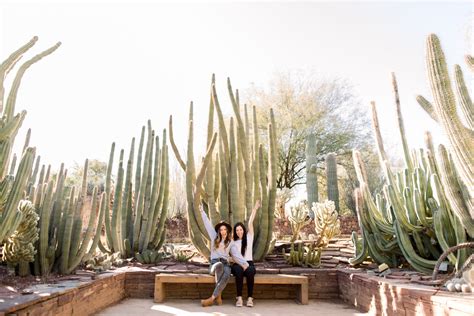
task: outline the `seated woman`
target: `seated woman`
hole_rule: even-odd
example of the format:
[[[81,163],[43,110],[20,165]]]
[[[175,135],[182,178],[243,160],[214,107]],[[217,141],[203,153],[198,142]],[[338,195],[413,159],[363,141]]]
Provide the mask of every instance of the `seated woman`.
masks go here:
[[[243,269],[239,264],[233,264],[231,270],[236,279],[237,296],[236,301],[236,307],[243,307],[242,294],[244,275],[247,279],[247,291],[248,297],[246,305],[249,307],[253,307],[253,295],[254,277],[256,273],[256,270],[254,266],[252,253],[253,251],[253,243],[254,235],[253,222],[258,208],[260,208],[260,201],[256,201],[256,203],[249,219],[248,226],[248,233],[244,224],[240,222],[235,224],[233,237],[237,252],[240,252],[249,265],[248,269]]]
[[[243,271],[247,269],[249,265],[233,244],[232,241],[232,227],[224,221],[222,221],[213,227],[207,215],[200,204],[200,210],[204,225],[211,241],[210,270],[210,274],[215,276],[216,285],[212,295],[207,299],[201,301],[201,305],[204,307],[213,305],[214,301],[220,306],[222,303],[221,293],[227,284],[231,274],[231,268],[228,261],[230,253],[235,261],[240,266]]]

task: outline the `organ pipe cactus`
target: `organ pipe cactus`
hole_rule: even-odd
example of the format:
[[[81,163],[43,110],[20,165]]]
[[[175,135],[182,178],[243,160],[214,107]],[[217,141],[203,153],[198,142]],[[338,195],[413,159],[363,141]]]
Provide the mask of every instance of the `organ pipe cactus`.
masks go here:
[[[75,187],[69,188],[64,185],[67,172],[62,164],[56,180],[50,179],[49,173],[42,167],[36,188],[34,189],[32,201],[39,214],[39,241],[37,245],[38,249],[35,261],[35,274],[45,276],[54,271],[63,274],[70,274],[87,258],[95,252],[101,233],[101,229],[105,212],[105,198],[97,194],[97,188],[93,189],[91,208],[87,210],[84,209],[84,202],[87,189],[87,177],[88,161],[86,160],[84,168],[84,176],[81,188],[76,192]],[[89,221],[84,234],[81,213],[89,211]]]
[[[9,266],[19,266],[19,276],[25,276],[29,275],[29,263],[34,261],[36,251],[34,244],[38,238],[38,227],[37,229],[38,216],[34,209],[34,205],[28,201],[24,200],[19,203],[18,209],[23,214],[23,219],[16,230],[7,240],[3,247],[3,260],[6,261]]]
[[[176,157],[180,165],[186,173],[186,187],[188,207],[188,223],[191,240],[200,253],[207,257],[210,255],[209,240],[198,208],[201,203],[214,225],[221,220],[225,220],[231,223],[246,221],[256,200],[260,200],[262,211],[258,213],[254,223],[255,236],[254,241],[254,260],[261,260],[268,252],[271,246],[276,196],[276,184],[277,160],[275,120],[271,110],[267,144],[265,148],[260,142],[255,107],[253,108],[252,135],[249,121],[247,107],[242,108],[239,103],[238,90],[234,93],[229,78],[227,84],[234,115],[230,120],[230,124],[226,125],[219,101],[216,92],[214,75],[211,86],[211,97],[209,109],[209,117],[207,129],[207,149],[199,170],[196,170],[193,147],[194,137],[193,107],[191,102],[189,121],[189,132],[186,159],[182,158],[173,140],[172,117],[170,117],[170,141]],[[217,115],[218,132],[214,132],[214,121]]]
[[[307,136],[305,155],[306,155],[306,184],[308,205],[310,206],[309,215],[314,220],[314,214],[311,208],[312,204],[318,201],[318,192],[317,169],[317,148],[316,137],[313,133]]]
[[[353,151],[353,159],[360,187],[355,192],[358,217],[363,239],[359,241],[354,234],[353,239],[356,249],[356,255],[350,262],[354,264],[361,263],[368,255],[377,262],[397,266],[404,259],[416,270],[426,273],[431,273],[440,254],[450,247],[466,241],[469,234],[472,238],[472,218],[469,217],[468,204],[462,195],[456,169],[445,148],[441,145],[438,151],[440,160],[436,159],[434,147],[429,132],[425,137],[427,149],[409,152],[404,129],[397,84],[395,75],[391,74],[399,129],[404,151],[405,169],[397,173],[393,172],[386,155],[380,131],[375,103],[372,103],[373,126],[381,165],[384,171],[386,183],[383,188],[383,192],[376,195],[374,200],[368,187],[367,174],[359,152]],[[459,268],[466,258],[466,253],[464,249],[448,257],[451,264]],[[430,103],[422,98],[425,108],[430,108]],[[431,114],[439,119],[434,110]]]
[[[455,72],[456,90],[458,94],[461,111],[468,126],[464,126],[457,112],[456,103],[454,93],[449,75],[445,58],[439,39],[434,33],[428,36],[426,46],[427,54],[426,61],[428,76],[434,100],[432,104],[432,112],[435,116],[437,121],[445,132],[449,143],[453,161],[460,178],[464,183],[471,200],[469,202],[473,208],[474,188],[474,135],[472,127],[474,116],[473,104],[465,87],[461,71],[459,66],[455,66]]]
[[[143,253],[147,250],[156,251],[160,249],[165,239],[164,228],[168,206],[169,184],[168,149],[166,138],[166,130],[163,130],[162,143],[160,148],[159,136],[155,136],[155,132],[152,128],[151,121],[148,121],[145,134],[145,125],[142,129],[138,150],[134,182],[132,178],[135,152],[135,138],[132,139],[126,172],[124,166],[124,150],[120,154],[117,176],[112,203],[110,203],[111,189],[111,173],[114,156],[115,144],[112,144],[107,172],[105,189],[106,205],[112,204],[112,209],[106,213],[105,219],[106,237],[106,244],[98,243],[101,250],[110,253],[119,252],[123,258],[131,257],[138,253]]]
[[[35,154],[34,148],[25,148],[19,167],[16,174],[13,178],[13,168],[8,176],[11,158],[11,153],[17,133],[23,122],[26,115],[26,110],[15,115],[15,110],[16,100],[21,81],[27,69],[35,63],[53,52],[59,47],[59,43],[28,60],[20,66],[14,78],[10,89],[5,100],[6,91],[4,85],[5,80],[7,76],[18,62],[29,49],[37,42],[38,38],[34,37],[27,43],[15,51],[5,60],[0,65],[0,111],[1,115],[0,124],[0,203],[0,242],[2,242],[12,234],[16,230],[22,219],[22,213],[18,208],[18,204],[22,198],[27,185],[28,177],[30,177]]]
[[[337,169],[336,154],[331,153],[326,156],[326,168],[327,190],[327,194],[328,200],[333,201],[335,206],[335,210],[339,212],[339,195],[338,186]]]

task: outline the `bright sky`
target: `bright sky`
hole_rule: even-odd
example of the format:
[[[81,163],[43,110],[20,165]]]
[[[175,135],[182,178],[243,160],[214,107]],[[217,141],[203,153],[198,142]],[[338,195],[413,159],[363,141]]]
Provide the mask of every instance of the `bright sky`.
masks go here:
[[[138,137],[142,126],[150,118],[156,130],[166,128],[170,113],[174,116],[176,140],[183,153],[186,142],[188,105],[192,99],[195,103],[195,127],[202,140],[194,150],[203,151],[211,73],[216,73],[220,95],[227,113],[231,110],[225,88],[225,79],[229,75],[235,88],[245,90],[252,83],[264,87],[275,72],[312,69],[324,76],[347,78],[354,86],[364,105],[374,99],[378,104],[383,133],[394,140],[399,140],[389,74],[396,71],[410,146],[423,145],[423,131],[428,129],[434,132],[438,129],[422,111],[413,96],[420,93],[432,100],[426,76],[424,59],[426,36],[430,33],[439,34],[451,70],[455,63],[461,64],[466,76],[470,75],[462,57],[467,53],[472,53],[472,2],[368,3],[357,2],[347,3],[270,3],[142,3],[61,4],[54,3],[30,4],[12,2],[0,5],[0,52],[2,60],[36,34],[40,40],[27,56],[33,55],[61,40],[62,45],[54,54],[31,67],[24,77],[17,103],[17,111],[25,109],[29,112],[16,143],[21,147],[27,127],[32,127],[32,143],[46,162],[57,168],[60,162],[82,164],[85,158],[107,160],[111,142],[116,141],[119,148],[129,149],[131,137]],[[466,77],[467,83],[472,85],[472,77]]]

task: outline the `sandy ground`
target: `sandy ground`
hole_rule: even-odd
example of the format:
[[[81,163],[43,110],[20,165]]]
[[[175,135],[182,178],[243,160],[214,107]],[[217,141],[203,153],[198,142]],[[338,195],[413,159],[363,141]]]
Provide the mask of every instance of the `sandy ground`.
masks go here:
[[[299,305],[291,300],[256,300],[254,308],[244,307],[238,308],[234,306],[234,302],[229,300],[224,300],[223,306],[215,306],[204,308],[200,306],[199,300],[170,300],[160,304],[154,303],[152,299],[126,299],[116,305],[110,307],[97,314],[101,316],[118,315],[138,315],[142,316],[151,315],[182,315],[193,316],[216,315],[222,316],[227,315],[274,315],[284,315],[288,316],[295,315],[317,315],[334,316],[357,315],[368,315],[359,312],[350,306],[338,301],[324,301],[310,300],[309,305]]]

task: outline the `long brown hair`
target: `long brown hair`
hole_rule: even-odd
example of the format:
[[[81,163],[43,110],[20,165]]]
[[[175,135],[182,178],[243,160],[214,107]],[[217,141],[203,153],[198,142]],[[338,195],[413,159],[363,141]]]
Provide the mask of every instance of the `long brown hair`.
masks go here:
[[[215,249],[218,249],[220,242],[221,244],[222,238],[220,231],[220,227],[224,226],[227,231],[227,235],[225,240],[224,241],[224,247],[227,248],[231,241],[231,239],[232,231],[228,229],[229,228],[225,225],[224,225],[220,226],[217,232],[217,235],[214,241],[214,245]]]

